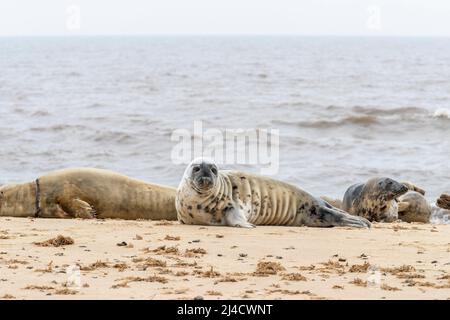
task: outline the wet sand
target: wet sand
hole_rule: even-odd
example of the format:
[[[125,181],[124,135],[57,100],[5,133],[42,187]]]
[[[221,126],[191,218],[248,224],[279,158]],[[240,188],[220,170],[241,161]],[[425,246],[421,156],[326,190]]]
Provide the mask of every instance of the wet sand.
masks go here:
[[[405,223],[375,224],[371,230],[339,228],[324,229],[300,227],[258,227],[252,230],[221,227],[182,226],[175,222],[100,220],[71,220],[0,218],[0,299],[191,299],[200,296],[206,299],[450,299],[450,225],[410,224]]]

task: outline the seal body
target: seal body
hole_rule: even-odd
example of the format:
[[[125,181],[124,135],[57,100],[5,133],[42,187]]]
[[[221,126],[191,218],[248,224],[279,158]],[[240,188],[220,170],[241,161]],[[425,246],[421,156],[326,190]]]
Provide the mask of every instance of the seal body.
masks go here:
[[[177,190],[176,205],[179,221],[184,224],[223,225],[249,228],[255,225],[311,226],[318,227],[344,226],[361,227],[369,227],[370,223],[364,219],[352,216],[343,211],[333,207],[324,200],[314,197],[308,193],[292,185],[266,177],[251,174],[237,171],[219,171],[213,162],[205,159],[196,159],[189,165]]]
[[[175,197],[177,191],[173,188],[149,183],[105,170],[86,168],[76,168],[57,171],[45,175],[33,182],[21,184],[4,186],[0,188],[0,216],[60,218],[95,218],[146,219],[159,220],[157,219],[176,220]]]
[[[425,223],[429,222],[432,212],[432,208],[426,199],[421,193],[414,191],[408,191],[407,193],[397,198],[398,204],[398,216],[402,221],[409,222],[421,222]]]
[[[398,206],[396,198],[407,192],[408,188],[404,185],[392,179],[383,177],[381,178],[377,177],[369,180],[365,183],[355,184],[348,188],[343,199],[343,209],[351,214],[364,217],[370,221],[385,222],[391,222],[398,219]]]

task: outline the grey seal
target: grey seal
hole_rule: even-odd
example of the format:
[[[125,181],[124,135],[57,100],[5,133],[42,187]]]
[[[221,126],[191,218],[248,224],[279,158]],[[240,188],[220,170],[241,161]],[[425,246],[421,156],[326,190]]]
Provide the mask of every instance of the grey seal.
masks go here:
[[[361,183],[350,186],[345,193],[343,200],[343,209],[353,215],[364,217],[370,221],[385,222],[391,222],[398,219],[398,205],[396,199],[408,191],[408,187],[401,183],[386,177],[376,177],[370,179],[365,183]]]
[[[171,187],[149,183],[106,170],[87,168],[75,168],[51,172],[31,182],[20,184],[0,186],[0,216],[23,217],[68,218],[103,218],[167,220],[177,220],[175,204],[176,189]]]
[[[199,158],[191,162],[187,167],[177,190],[176,205],[179,221],[184,224],[227,226],[250,228],[256,225],[304,226],[319,227],[346,226],[364,228],[370,227],[370,222],[363,218],[354,216],[332,206],[322,199],[313,196],[299,188],[290,184],[267,177],[236,171],[219,170],[216,164],[209,159]]]

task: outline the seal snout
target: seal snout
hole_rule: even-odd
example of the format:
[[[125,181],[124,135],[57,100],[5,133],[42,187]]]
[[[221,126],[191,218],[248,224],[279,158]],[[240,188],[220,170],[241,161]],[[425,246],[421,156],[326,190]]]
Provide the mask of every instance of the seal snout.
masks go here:
[[[396,181],[388,178],[386,182],[389,195],[391,198],[395,198],[404,194],[409,191],[408,187],[405,185]]]
[[[192,166],[191,179],[194,183],[196,187],[202,190],[209,189],[213,187],[218,173],[216,165],[214,163],[204,162],[204,161],[199,163]]]
[[[197,179],[198,183],[199,186],[204,187],[208,187],[213,184],[212,183],[213,181],[211,177],[207,176],[204,176]]]

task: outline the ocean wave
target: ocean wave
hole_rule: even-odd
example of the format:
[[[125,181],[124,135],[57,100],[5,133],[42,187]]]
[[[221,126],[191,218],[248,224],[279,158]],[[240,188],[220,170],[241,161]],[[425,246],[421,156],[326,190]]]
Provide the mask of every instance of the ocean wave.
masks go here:
[[[88,127],[83,125],[75,125],[61,124],[58,124],[54,125],[46,126],[32,127],[27,130],[34,132],[58,132],[71,130],[80,131],[88,129]]]
[[[374,125],[379,123],[378,117],[368,115],[366,116],[348,116],[341,119],[335,120],[324,120],[302,121],[294,121],[278,120],[274,120],[273,123],[284,125],[295,125],[300,127],[313,128],[325,128],[345,126],[351,125],[362,126]]]
[[[366,107],[356,106],[352,108],[353,112],[366,114],[367,115],[385,116],[398,115],[410,115],[425,114],[429,112],[425,109],[417,107],[406,107],[388,108]]]
[[[445,119],[450,119],[450,109],[442,108],[440,108],[434,111],[433,116],[434,118]]]
[[[135,137],[132,135],[128,133],[120,131],[97,131],[96,133],[90,136],[90,139],[92,139],[97,142],[104,143],[109,143],[113,142],[123,144],[128,144],[134,142],[135,142]]]

